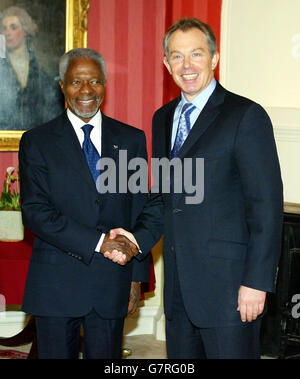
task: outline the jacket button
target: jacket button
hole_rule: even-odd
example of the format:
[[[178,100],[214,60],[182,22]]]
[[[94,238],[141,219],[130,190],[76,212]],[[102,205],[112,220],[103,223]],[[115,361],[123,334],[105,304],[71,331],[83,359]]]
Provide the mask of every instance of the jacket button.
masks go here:
[[[100,200],[98,199],[96,199],[95,202],[95,204],[98,204],[96,205],[100,204]]]
[[[173,213],[177,213],[183,211],[180,209],[174,208],[173,211]]]

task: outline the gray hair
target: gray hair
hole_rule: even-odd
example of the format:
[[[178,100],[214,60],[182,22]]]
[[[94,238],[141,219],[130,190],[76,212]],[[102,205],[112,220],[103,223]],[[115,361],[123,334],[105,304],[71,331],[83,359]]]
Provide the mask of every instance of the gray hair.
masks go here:
[[[168,30],[164,38],[163,43],[164,52],[168,60],[169,58],[169,49],[168,51],[170,37],[175,31],[180,30],[184,32],[189,30],[193,28],[197,28],[204,33],[207,39],[208,46],[209,52],[211,57],[213,57],[217,50],[217,44],[215,35],[211,27],[203,22],[196,18],[181,18],[171,25]]]
[[[14,16],[18,17],[19,20],[25,33],[26,37],[30,39],[36,36],[38,29],[38,27],[26,10],[22,8],[14,6],[12,6],[7,8],[2,12],[1,17],[1,22],[6,17],[10,16]],[[2,27],[1,25],[1,29],[2,31]]]
[[[86,48],[76,48],[67,52],[60,58],[59,65],[59,73],[61,81],[64,82],[65,75],[71,62],[74,60],[81,58],[86,59],[91,59],[97,62],[100,68],[103,75],[103,86],[106,82],[106,66],[105,61],[102,55],[96,51],[92,49]]]

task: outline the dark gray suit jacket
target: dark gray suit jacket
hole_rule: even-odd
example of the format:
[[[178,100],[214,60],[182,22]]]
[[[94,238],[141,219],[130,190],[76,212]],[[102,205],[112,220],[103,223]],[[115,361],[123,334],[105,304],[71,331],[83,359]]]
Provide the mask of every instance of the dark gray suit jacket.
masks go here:
[[[164,302],[166,317],[172,318],[172,304],[174,273],[177,268],[185,306],[192,323],[200,327],[208,327],[237,325],[241,323],[240,315],[237,311],[238,290],[241,285],[265,291],[273,291],[276,270],[281,248],[281,236],[283,209],[282,182],[272,126],[269,117],[261,106],[248,99],[229,92],[218,83],[216,88],[197,120],[186,140],[179,154],[179,159],[191,158],[195,164],[195,158],[204,158],[204,198],[201,203],[192,205],[186,203],[187,193],[165,193],[153,194],[137,224],[133,230],[136,238],[142,249],[148,250],[157,238],[155,220],[162,219],[165,237],[164,242]],[[153,116],[153,157],[161,158],[170,156],[170,146],[173,117],[175,109],[180,99],[175,99],[158,110]],[[196,174],[194,169],[189,179],[195,184]]]
[[[24,225],[35,234],[35,238],[26,285],[23,303],[23,310],[30,314],[46,316],[80,316],[87,313],[93,308],[104,318],[118,318],[126,316],[127,312],[131,281],[148,281],[149,259],[140,262],[135,259],[125,266],[121,266],[103,257],[94,251],[102,232],[108,232],[111,228],[120,227],[129,229],[133,226],[147,199],[147,194],[115,193],[99,194],[74,130],[65,112],[53,121],[24,133],[21,140],[19,154],[20,166],[21,200]],[[147,158],[145,135],[142,131],[102,115],[102,157],[115,159],[117,173],[119,165],[118,150],[127,150],[128,160],[135,157]]]

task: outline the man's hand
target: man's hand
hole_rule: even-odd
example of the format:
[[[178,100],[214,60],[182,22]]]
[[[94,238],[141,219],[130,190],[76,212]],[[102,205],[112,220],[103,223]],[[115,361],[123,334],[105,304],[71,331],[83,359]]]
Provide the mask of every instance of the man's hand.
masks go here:
[[[138,254],[139,248],[139,246],[133,235],[129,232],[125,230],[122,228],[111,229],[109,236],[112,239],[121,238],[122,236],[131,242],[129,242],[131,248],[134,252],[138,251],[137,252],[134,256]],[[127,260],[125,252],[121,249],[117,249],[117,250],[110,252],[111,253],[105,251],[104,256],[112,260],[116,263],[123,265],[127,263],[131,258]]]
[[[250,322],[256,319],[263,311],[265,303],[266,296],[266,292],[258,290],[243,286],[240,286],[238,297],[238,306],[237,311],[241,312],[240,313],[241,319],[244,322]]]
[[[131,233],[127,231],[122,228],[118,228],[110,230],[110,236],[111,238],[115,238],[117,235],[121,235],[125,236],[133,243],[139,248],[139,246],[135,238],[132,233]]]
[[[128,315],[130,315],[134,314],[138,306],[141,296],[141,283],[139,282],[132,282],[131,284],[131,288],[129,300],[128,309]]]
[[[137,246],[133,243],[125,236],[121,235],[117,235],[112,237],[108,234],[106,234],[103,241],[100,251],[105,257],[121,265],[125,265],[128,262],[135,256],[139,253]]]

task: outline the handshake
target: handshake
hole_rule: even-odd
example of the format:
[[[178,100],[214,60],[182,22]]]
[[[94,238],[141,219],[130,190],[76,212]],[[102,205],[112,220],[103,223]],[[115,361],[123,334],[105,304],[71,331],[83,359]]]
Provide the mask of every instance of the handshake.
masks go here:
[[[120,265],[124,265],[128,262],[135,256],[139,254],[139,248],[137,242],[132,234],[121,228],[112,229],[109,233],[105,235],[100,251],[105,257]]]

